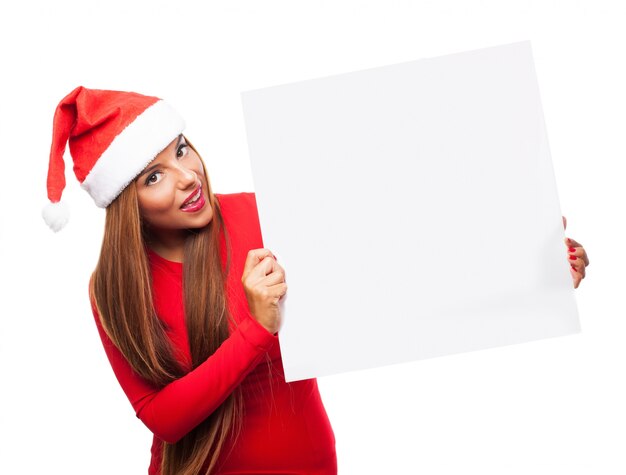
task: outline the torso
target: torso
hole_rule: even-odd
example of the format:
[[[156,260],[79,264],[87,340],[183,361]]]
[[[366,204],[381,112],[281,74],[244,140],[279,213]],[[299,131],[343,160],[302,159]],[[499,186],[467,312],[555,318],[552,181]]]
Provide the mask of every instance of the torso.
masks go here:
[[[241,384],[244,396],[245,411],[241,433],[233,446],[225,448],[222,452],[220,474],[306,474],[331,475],[337,472],[334,435],[320,396],[316,380],[312,379],[290,383],[285,382],[279,344],[275,344],[267,354],[267,361],[262,361],[245,378]],[[241,193],[231,195],[217,195],[231,243],[231,267],[227,279],[227,294],[229,309],[236,322],[250,313],[240,279],[248,250],[263,247],[253,193]],[[189,364],[190,354],[184,319],[182,288],[182,265],[166,260],[151,251],[149,255],[153,275],[154,297],[157,314],[170,326],[169,335],[174,346],[179,349],[185,364]],[[161,442],[155,437],[153,448],[153,460],[150,473],[155,473],[160,454]],[[158,296],[167,294],[167,299]]]

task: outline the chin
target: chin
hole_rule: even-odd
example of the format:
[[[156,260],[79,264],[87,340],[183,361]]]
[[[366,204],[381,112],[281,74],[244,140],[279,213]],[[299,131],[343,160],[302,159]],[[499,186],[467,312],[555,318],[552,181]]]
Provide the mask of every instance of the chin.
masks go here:
[[[205,227],[210,224],[213,218],[213,213],[212,211],[208,213],[207,212],[207,216],[201,216],[203,217],[198,216],[198,220],[189,228],[193,229],[197,229]]]

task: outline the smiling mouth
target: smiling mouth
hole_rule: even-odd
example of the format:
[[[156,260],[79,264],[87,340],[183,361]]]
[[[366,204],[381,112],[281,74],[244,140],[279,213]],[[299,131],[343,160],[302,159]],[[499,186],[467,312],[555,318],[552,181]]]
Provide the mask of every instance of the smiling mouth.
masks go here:
[[[200,198],[202,194],[202,188],[203,187],[199,186],[195,193],[188,198],[183,204],[180,208],[183,209],[191,206],[197,202]]]

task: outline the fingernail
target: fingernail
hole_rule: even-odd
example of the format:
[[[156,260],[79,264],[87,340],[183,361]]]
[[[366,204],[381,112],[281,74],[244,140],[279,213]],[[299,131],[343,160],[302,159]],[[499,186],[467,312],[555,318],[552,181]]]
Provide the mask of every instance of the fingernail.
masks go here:
[[[570,254],[569,259],[574,260],[578,259],[577,258],[576,256],[571,255]]]
[[[576,269],[572,264],[571,267],[575,272],[576,270]]]
[[[575,248],[571,247],[567,250],[570,252],[575,252]]]

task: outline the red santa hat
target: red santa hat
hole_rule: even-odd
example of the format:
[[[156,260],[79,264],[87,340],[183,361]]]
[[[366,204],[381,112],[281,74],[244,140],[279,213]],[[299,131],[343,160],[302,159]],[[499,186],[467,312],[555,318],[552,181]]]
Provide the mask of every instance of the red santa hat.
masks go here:
[[[77,179],[94,200],[97,206],[106,208],[144,168],[182,132],[185,126],[184,121],[172,107],[157,97],[146,96],[130,92],[89,89],[79,86],[62,99],[55,111],[53,122],[53,132],[47,181],[47,191],[50,202],[44,209],[42,214],[47,224],[55,231],[62,229],[69,217],[67,207],[60,201],[65,184],[65,164],[63,158],[67,143],[74,163],[73,169]]]

